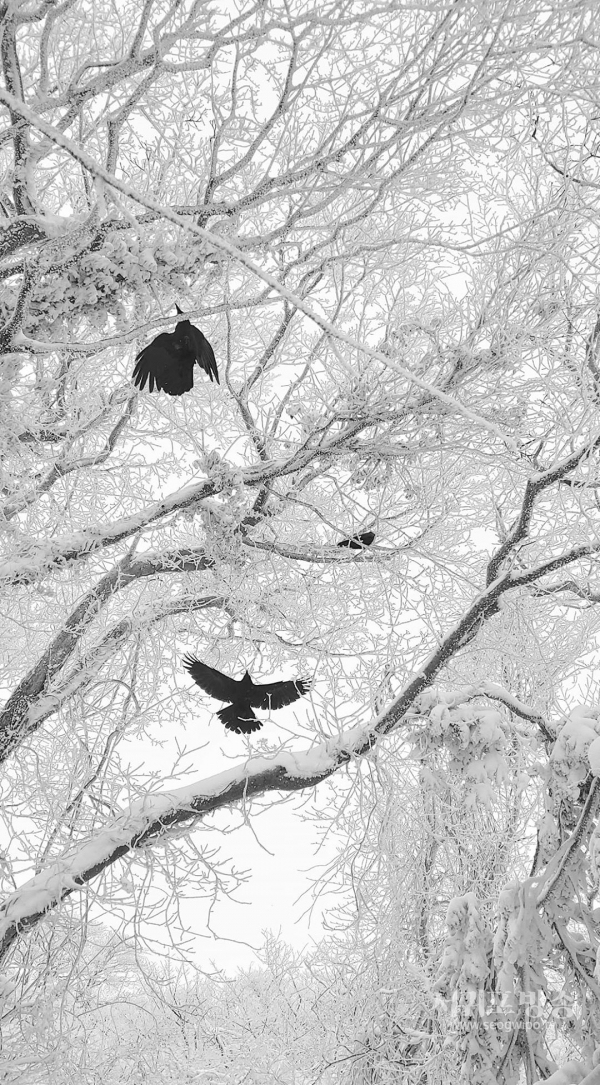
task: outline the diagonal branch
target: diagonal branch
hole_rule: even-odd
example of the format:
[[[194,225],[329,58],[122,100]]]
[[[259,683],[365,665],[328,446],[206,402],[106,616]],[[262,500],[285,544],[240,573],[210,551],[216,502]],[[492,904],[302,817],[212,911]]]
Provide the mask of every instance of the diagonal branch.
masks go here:
[[[550,468],[533,476],[527,481],[520,514],[504,542],[489,561],[487,573],[487,584],[492,583],[497,577],[502,564],[528,534],[536,499],[540,493],[572,471],[587,456],[600,446],[600,434],[595,439]],[[546,571],[550,571],[550,562]]]
[[[296,754],[281,753],[274,759],[254,758],[196,784],[156,795],[150,793],[107,828],[55,861],[12,894],[0,908],[0,961],[18,935],[32,927],[52,908],[106,869],[130,850],[157,843],[171,831],[180,827],[188,830],[208,814],[237,802],[274,791],[293,791],[316,785],[329,776],[353,755],[340,744],[325,743],[308,752]]]

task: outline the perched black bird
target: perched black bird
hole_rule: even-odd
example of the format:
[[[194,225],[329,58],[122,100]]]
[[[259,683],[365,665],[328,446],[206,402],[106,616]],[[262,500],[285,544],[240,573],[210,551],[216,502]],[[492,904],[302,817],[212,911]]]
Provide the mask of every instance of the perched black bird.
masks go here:
[[[372,544],[375,538],[375,533],[371,531],[363,533],[350,537],[352,538],[345,539],[337,543],[337,547],[345,547],[359,550]]]
[[[201,331],[186,319],[178,322],[174,332],[160,334],[138,353],[133,374],[134,384],[142,390],[148,382],[150,392],[154,391],[155,384],[158,391],[163,390],[171,396],[178,396],[193,389],[193,369],[196,362],[207,374],[212,382],[214,378],[219,384],[219,377],[213,349]],[[182,310],[176,305],[177,313],[181,314]]]
[[[259,730],[263,724],[256,717],[252,708],[277,710],[291,704],[309,691],[311,685],[309,680],[301,679],[260,684],[255,684],[247,671],[241,680],[235,680],[187,654],[182,661],[196,683],[208,694],[218,700],[233,702],[217,712],[219,718],[226,728],[239,734],[249,734]]]

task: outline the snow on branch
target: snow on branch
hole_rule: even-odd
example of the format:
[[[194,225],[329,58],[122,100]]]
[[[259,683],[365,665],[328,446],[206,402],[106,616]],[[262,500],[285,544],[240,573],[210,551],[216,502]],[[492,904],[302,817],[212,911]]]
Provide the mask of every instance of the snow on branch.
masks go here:
[[[501,702],[514,714],[537,725],[546,739],[553,742],[556,736],[551,726],[540,713],[516,697],[503,687],[488,680],[484,680],[475,685],[468,687],[462,692],[466,700],[478,696],[483,696]]]
[[[600,778],[596,776],[591,785],[590,790],[576,827],[568,840],[548,863],[542,876],[537,876],[530,881],[535,898],[536,908],[546,905],[550,897],[554,895],[563,883],[571,866],[581,860],[580,848],[588,839],[593,829],[600,801]]]
[[[561,596],[565,593],[572,593],[584,601],[592,605],[600,602],[600,591],[595,590],[588,586],[579,584],[573,580],[566,580],[566,581],[546,587],[542,587],[534,589],[534,595],[541,597],[552,595],[557,596]],[[573,603],[559,598],[556,600],[559,605],[566,607],[575,607],[579,608],[579,604]]]
[[[393,558],[408,548],[407,546],[390,549],[384,549],[376,546],[372,549],[359,551],[353,550],[340,550],[335,542],[318,546],[304,547],[275,541],[245,537],[243,541],[246,547],[273,553],[286,558],[319,564],[338,564],[342,561],[359,562],[370,562]]]
[[[172,513],[188,509],[204,498],[218,492],[219,486],[209,479],[182,488],[171,495],[131,516],[121,518],[108,525],[99,526],[65,536],[56,537],[46,544],[32,547],[28,556],[0,564],[0,586],[18,583],[28,583],[55,568],[80,559],[129,537],[144,527]]]
[[[518,574],[513,574],[512,582],[515,587],[528,584],[538,580],[549,573],[555,571],[576,560],[593,555],[600,550],[600,542],[595,542],[574,547],[563,555],[559,555],[531,569]]]
[[[131,850],[158,842],[180,826],[187,830],[196,822],[212,812],[235,802],[272,791],[293,791],[317,785],[363,748],[371,748],[367,729],[354,727],[338,739],[329,740],[301,753],[282,752],[272,759],[256,757],[199,782],[178,789],[157,794],[150,793],[135,803],[109,826],[51,863],[8,897],[0,908],[0,960],[18,935],[32,927],[51,909]]]
[[[596,1066],[585,1076],[579,1079],[579,1085],[600,1085],[600,1066]],[[550,1077],[547,1081],[548,1085],[557,1085],[557,1083],[552,1083],[552,1079]],[[556,1077],[563,1071],[557,1071],[556,1075],[552,1075],[552,1077]],[[574,1074],[571,1074],[572,1081],[575,1079]],[[563,1076],[563,1082],[565,1079]]]

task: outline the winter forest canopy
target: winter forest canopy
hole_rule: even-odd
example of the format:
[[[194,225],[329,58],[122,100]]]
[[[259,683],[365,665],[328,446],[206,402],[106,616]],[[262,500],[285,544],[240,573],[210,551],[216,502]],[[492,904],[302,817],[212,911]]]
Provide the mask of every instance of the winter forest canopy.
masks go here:
[[[0,6],[2,85],[0,220],[1,664],[0,958],[1,1081],[29,1084],[168,1083],[319,1085],[600,1084],[600,626],[600,12],[595,0],[447,0],[377,3],[355,0],[5,0]],[[234,976],[211,972],[190,941],[184,901],[202,902],[209,926],[253,872],[238,869],[234,839],[278,809],[294,827],[290,845],[317,832],[325,845],[313,892],[326,903],[326,934],[303,954],[268,934],[256,964]],[[224,674],[261,683],[305,677],[312,689],[280,712],[258,709],[263,727],[251,735],[224,733],[213,700],[195,685],[181,663],[186,652]],[[134,358],[156,336],[174,331],[177,305],[213,345],[221,384],[194,367],[194,388],[179,397],[134,386]],[[375,540],[358,549],[338,544],[371,531]],[[240,938],[242,905],[226,935]]]

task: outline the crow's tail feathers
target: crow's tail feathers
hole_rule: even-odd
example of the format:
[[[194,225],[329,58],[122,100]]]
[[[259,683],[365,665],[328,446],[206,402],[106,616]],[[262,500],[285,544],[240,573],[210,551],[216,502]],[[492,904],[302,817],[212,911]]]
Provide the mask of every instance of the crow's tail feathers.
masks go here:
[[[218,711],[217,715],[225,727],[225,728],[238,734],[250,734],[261,729],[262,723],[258,720],[250,707],[246,705],[232,704]]]

